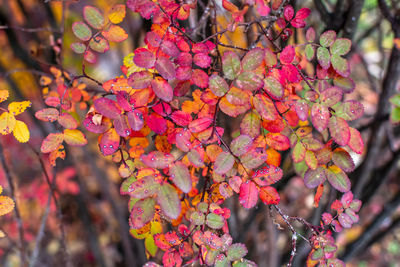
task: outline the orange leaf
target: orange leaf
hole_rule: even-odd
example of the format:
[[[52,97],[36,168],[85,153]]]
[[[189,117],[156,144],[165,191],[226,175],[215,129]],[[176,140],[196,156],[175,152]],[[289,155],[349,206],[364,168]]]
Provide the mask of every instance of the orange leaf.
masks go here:
[[[115,25],[111,25],[107,30],[102,31],[102,35],[108,40],[114,42],[121,42],[127,39],[128,37],[128,36],[124,29],[119,26]]]

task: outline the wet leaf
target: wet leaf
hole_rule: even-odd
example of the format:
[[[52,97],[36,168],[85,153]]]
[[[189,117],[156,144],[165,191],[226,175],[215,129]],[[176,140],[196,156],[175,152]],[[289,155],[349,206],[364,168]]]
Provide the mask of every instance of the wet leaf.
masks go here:
[[[134,229],[138,229],[143,227],[144,226],[154,218],[155,212],[155,200],[152,198],[148,198],[146,199],[140,200],[135,203],[132,208],[130,216],[131,227]]]
[[[165,183],[161,187],[157,196],[157,202],[160,206],[162,211],[165,215],[171,219],[177,219],[180,214],[181,210],[181,205],[179,197],[175,189],[169,184]]]

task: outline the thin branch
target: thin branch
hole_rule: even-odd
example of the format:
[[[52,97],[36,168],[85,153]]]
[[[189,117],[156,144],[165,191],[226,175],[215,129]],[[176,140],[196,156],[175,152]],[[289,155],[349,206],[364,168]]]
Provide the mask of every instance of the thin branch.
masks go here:
[[[61,235],[61,241],[60,239],[62,253],[63,255],[64,266],[71,266],[69,257],[67,249],[66,240],[65,230],[64,228],[62,210],[61,212],[61,207],[55,193],[56,179],[56,175],[54,175],[52,181],[46,169],[45,163],[44,162],[39,153],[31,146],[32,151],[34,152],[38,159],[43,172],[45,176],[45,179],[49,187],[51,195],[56,207],[58,220],[59,222],[59,228]]]
[[[6,177],[9,185],[10,191],[10,196],[14,202],[15,203],[14,212],[18,230],[20,245],[19,243],[20,249],[20,254],[21,262],[22,266],[27,266],[27,258],[26,251],[25,236],[24,232],[22,219],[20,214],[19,207],[18,203],[15,196],[15,188],[14,181],[9,168],[5,159],[4,152],[4,150],[2,145],[0,142],[0,160]]]
[[[396,21],[395,18],[391,12],[390,9],[385,1],[386,0],[378,0],[378,4],[381,11],[383,15],[383,17],[387,19],[391,24],[391,25],[395,25]]]

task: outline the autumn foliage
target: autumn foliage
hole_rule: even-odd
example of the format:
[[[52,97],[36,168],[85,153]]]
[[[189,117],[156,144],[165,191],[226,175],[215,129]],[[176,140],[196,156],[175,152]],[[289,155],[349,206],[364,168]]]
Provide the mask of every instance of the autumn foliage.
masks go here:
[[[236,199],[244,209],[252,209],[259,205],[266,205],[291,233],[291,254],[288,259],[288,266],[292,266],[298,239],[303,238],[309,243],[307,266],[346,266],[336,255],[335,233],[350,228],[359,221],[360,200],[353,197],[351,181],[348,176],[356,167],[351,155],[364,153],[364,144],[360,132],[348,124],[363,116],[364,106],[356,100],[348,100],[347,95],[353,92],[355,84],[350,77],[350,66],[347,56],[353,44],[350,39],[340,37],[334,30],[328,30],[319,34],[306,23],[311,11],[307,8],[294,9],[287,1],[271,0],[241,1],[241,5],[225,0],[219,5],[213,0],[207,7],[211,12],[225,13],[225,20],[215,13],[208,30],[198,35],[187,23],[192,11],[198,7],[197,1],[171,1],[129,0],[105,11],[90,5],[84,6],[81,19],[73,22],[72,29],[75,39],[69,49],[82,56],[82,75],[73,75],[58,67],[50,67],[51,73],[40,78],[44,101],[47,106],[35,112],[36,119],[52,124],[52,131],[42,140],[40,151],[51,166],[66,158],[69,146],[86,146],[91,139],[87,135],[95,134],[99,152],[117,165],[121,181],[120,194],[129,199],[129,235],[144,241],[149,266],[186,266],[192,263],[210,266],[254,266],[258,264],[245,257],[249,250],[244,244],[235,242],[231,236],[229,220],[233,211],[225,204],[228,199]],[[314,195],[314,207],[318,208],[321,198],[328,192],[336,196],[315,225],[294,214],[285,214],[280,205],[281,197],[278,188],[288,170],[281,158],[288,156],[295,172]],[[143,19],[151,22],[150,30],[146,32],[142,45],[123,57],[120,69],[122,74],[109,80],[99,81],[86,72],[86,67],[96,63],[99,56],[129,37],[121,25],[129,12],[137,12]],[[30,136],[28,126],[16,117],[30,107],[30,101],[10,102],[7,109],[1,109],[0,133],[4,135],[12,133],[19,142],[27,142]],[[249,47],[224,42],[238,32],[251,31],[258,33]],[[13,201],[1,195],[0,216],[13,209]],[[293,223],[299,223],[311,233],[304,236],[297,231]],[[0,90],[0,101],[6,101],[9,93]],[[93,83],[97,90],[88,90],[87,83]],[[398,98],[393,98],[393,104],[398,105]]]

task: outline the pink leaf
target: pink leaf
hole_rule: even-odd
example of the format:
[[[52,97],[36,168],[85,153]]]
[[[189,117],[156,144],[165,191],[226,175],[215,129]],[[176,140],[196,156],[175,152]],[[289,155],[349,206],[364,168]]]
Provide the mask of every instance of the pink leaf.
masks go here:
[[[154,67],[155,62],[156,58],[155,58],[154,54],[145,48],[139,48],[135,50],[135,55],[133,58],[134,63],[138,66],[144,68],[150,68]]]
[[[259,194],[259,190],[254,182],[250,181],[245,181],[247,182],[242,183],[240,187],[239,200],[240,204],[245,208],[249,209],[253,207],[257,204]]]

